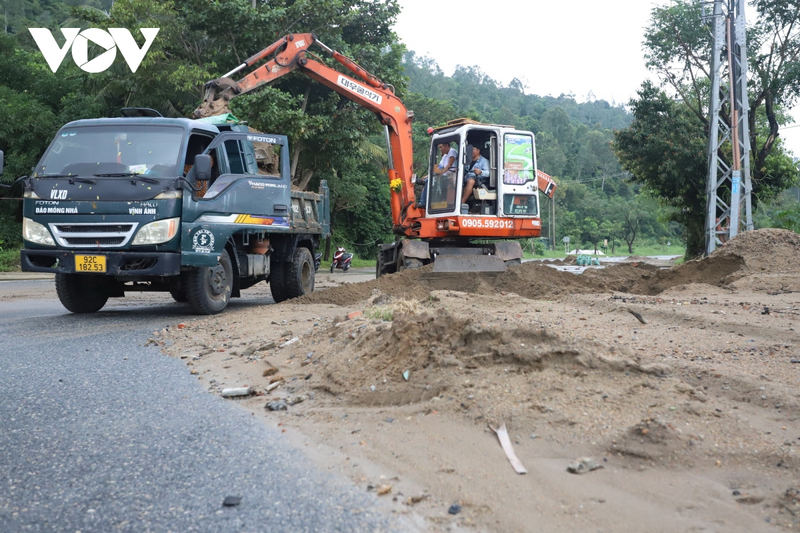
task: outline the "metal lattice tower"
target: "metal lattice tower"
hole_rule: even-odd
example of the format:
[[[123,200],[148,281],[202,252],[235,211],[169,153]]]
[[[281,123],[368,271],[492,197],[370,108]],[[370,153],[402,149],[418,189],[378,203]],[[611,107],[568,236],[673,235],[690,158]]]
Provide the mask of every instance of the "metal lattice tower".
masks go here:
[[[752,188],[749,157],[750,147],[750,135],[748,121],[749,106],[747,90],[747,62],[745,8],[746,0],[713,0],[712,29],[712,50],[709,142],[708,151],[707,210],[705,237],[707,254],[713,252],[717,247],[738,234],[741,229],[753,230],[751,199]],[[719,156],[722,150],[732,150],[729,165]],[[725,121],[722,111],[727,107],[730,111],[729,122]],[[744,222],[739,216],[744,207]]]

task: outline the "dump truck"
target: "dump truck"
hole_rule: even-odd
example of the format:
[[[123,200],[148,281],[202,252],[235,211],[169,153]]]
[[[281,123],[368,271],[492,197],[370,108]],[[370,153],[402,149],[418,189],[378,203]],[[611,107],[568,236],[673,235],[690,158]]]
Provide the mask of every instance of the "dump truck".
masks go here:
[[[376,276],[434,263],[434,271],[498,271],[522,260],[522,249],[518,240],[541,236],[539,190],[551,198],[555,189],[555,182],[537,179],[534,133],[519,130],[510,125],[484,124],[465,119],[455,120],[439,128],[431,129],[431,149],[428,167],[427,196],[424,203],[417,199],[411,125],[414,115],[395,94],[393,87],[371,74],[351,59],[325,45],[312,33],[286,35],[250,57],[228,73],[206,84],[204,101],[195,111],[195,117],[207,117],[226,112],[231,99],[259,88],[293,72],[304,74],[375,114],[384,127],[389,161],[387,177],[391,188],[392,230],[396,237],[393,242],[377,245]],[[482,176],[480,187],[474,184],[472,194],[466,189],[475,147],[488,162],[488,176]],[[452,171],[437,173],[438,147],[443,143],[454,149],[457,155]],[[336,69],[308,50],[314,44],[332,56],[340,68]],[[253,70],[237,81],[230,76],[248,69]]]
[[[231,300],[261,281],[268,282],[276,303],[314,291],[315,255],[322,239],[330,235],[330,203],[327,185],[323,180],[318,193],[297,191],[291,189],[289,147],[286,136],[254,132],[228,116],[198,120],[162,117],[154,110],[127,108],[123,117],[79,120],[63,125],[24,184],[22,271],[54,273],[57,293],[62,305],[75,314],[98,312],[110,299],[132,292],[152,291],[169,292],[176,301],[189,303],[197,314],[214,314],[223,311]]]

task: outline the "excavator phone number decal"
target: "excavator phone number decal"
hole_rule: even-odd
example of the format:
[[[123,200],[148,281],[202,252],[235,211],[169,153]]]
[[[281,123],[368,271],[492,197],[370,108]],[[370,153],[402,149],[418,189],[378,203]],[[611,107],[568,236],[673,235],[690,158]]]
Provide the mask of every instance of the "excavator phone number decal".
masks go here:
[[[484,228],[513,229],[514,225],[513,220],[493,219],[488,219],[464,218],[461,222],[462,226],[467,227]]]

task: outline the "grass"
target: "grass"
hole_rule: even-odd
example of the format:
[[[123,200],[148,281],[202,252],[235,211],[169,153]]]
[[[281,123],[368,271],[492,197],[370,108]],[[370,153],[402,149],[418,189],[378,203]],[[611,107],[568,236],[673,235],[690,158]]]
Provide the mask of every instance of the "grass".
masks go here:
[[[20,249],[10,249],[8,250],[0,250],[0,272],[16,272],[20,271]]]
[[[379,307],[373,307],[375,308],[366,309],[363,314],[368,318],[377,319],[385,321],[393,321],[393,310],[389,308]]]

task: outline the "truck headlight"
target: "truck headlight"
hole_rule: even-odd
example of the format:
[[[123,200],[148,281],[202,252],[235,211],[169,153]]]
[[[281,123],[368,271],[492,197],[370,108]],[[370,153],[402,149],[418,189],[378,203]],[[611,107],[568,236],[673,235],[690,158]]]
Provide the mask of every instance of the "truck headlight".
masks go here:
[[[149,223],[143,226],[138,232],[131,245],[148,245],[161,244],[171,240],[177,234],[180,224],[180,217],[160,220]]]
[[[49,231],[45,226],[26,217],[23,217],[23,238],[28,241],[34,243],[51,246],[55,246],[55,242]]]

